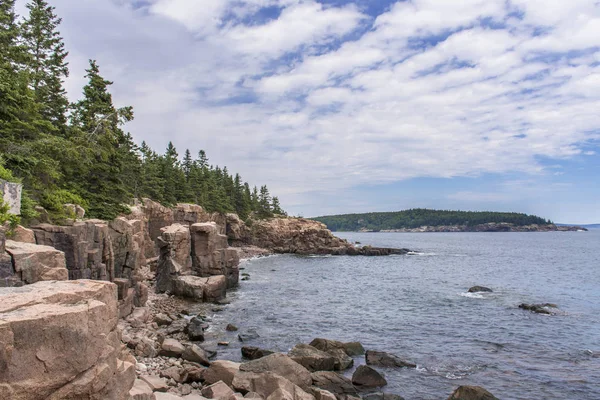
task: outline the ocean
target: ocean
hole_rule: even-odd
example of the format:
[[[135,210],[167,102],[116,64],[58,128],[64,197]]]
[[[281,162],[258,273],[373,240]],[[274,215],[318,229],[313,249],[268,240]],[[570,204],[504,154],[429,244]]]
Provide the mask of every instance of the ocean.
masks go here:
[[[307,343],[317,337],[346,341],[360,341],[366,349],[385,351],[417,364],[417,369],[377,368],[389,381],[383,392],[398,394],[408,399],[445,399],[460,385],[481,385],[500,399],[563,399],[600,400],[600,230],[587,232],[505,233],[337,233],[340,237],[366,245],[410,248],[415,253],[405,256],[371,257],[330,256],[325,257],[282,255],[250,260],[240,265],[249,278],[227,296],[232,302],[213,314],[208,343],[227,340],[231,346],[219,349],[219,359],[241,360],[240,346],[247,345],[286,352],[299,343]],[[517,304],[524,303],[556,303],[560,309],[557,315],[540,315],[519,309]],[[466,291],[475,284],[490,287],[494,293],[471,294]],[[237,333],[255,332],[258,336],[243,344],[237,338]],[[240,332],[224,332],[227,322],[239,326]],[[355,365],[364,364],[364,357],[355,357]]]

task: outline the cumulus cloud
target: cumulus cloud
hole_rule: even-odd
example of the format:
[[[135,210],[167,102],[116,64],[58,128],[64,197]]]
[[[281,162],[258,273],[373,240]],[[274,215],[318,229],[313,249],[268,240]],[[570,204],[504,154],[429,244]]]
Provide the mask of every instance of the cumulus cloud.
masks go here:
[[[599,138],[597,117],[600,104],[600,4],[587,0],[466,0],[454,3],[443,0],[390,1],[390,7],[378,15],[371,15],[352,0],[333,6],[312,0],[148,0],[90,0],[83,2],[53,1],[64,20],[62,30],[71,54],[72,77],[68,85],[73,98],[79,94],[86,59],[97,58],[106,76],[116,82],[114,88],[116,102],[135,106],[137,119],[129,127],[137,140],[145,140],[160,151],[171,139],[180,151],[206,149],[212,161],[243,173],[244,178],[255,183],[267,183],[286,203],[301,207],[308,193],[337,192],[356,185],[392,182],[411,178],[473,176],[492,173],[544,174],[547,168],[543,160],[561,160],[595,152],[588,147]],[[471,196],[469,191],[455,193],[453,199]],[[481,194],[491,200],[497,194]]]

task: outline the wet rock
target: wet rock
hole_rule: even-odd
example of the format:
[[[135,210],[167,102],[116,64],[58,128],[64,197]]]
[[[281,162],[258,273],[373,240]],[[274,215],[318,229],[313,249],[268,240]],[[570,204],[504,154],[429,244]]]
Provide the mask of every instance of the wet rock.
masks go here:
[[[337,397],[341,395],[357,395],[357,390],[349,379],[337,373],[328,371],[319,371],[311,374],[312,381],[313,385],[321,389],[334,393]]]
[[[497,398],[485,389],[481,387],[477,386],[461,386],[456,389],[448,399],[449,400],[499,400]]]
[[[260,337],[257,332],[253,330],[246,331],[248,332],[238,334],[238,339],[242,342],[247,342],[252,340],[257,339]]]
[[[197,317],[193,317],[190,321],[187,327],[187,333],[190,340],[195,341],[204,341],[204,332],[206,324],[203,320]]]
[[[174,339],[168,338],[163,341],[161,348],[160,355],[168,357],[178,357],[182,355],[186,348],[178,341]]]
[[[492,289],[482,286],[474,286],[470,288],[469,288],[468,292],[470,293],[485,292],[492,292]]]
[[[306,390],[311,386],[312,380],[310,372],[304,367],[293,360],[285,354],[275,353],[274,354],[241,364],[239,368],[241,371],[258,373],[271,372],[289,380],[294,384]]]
[[[378,372],[374,369],[368,366],[360,365],[353,374],[352,379],[352,383],[357,386],[366,388],[379,387],[387,385],[387,382],[383,376]]]
[[[329,354],[317,349],[312,346],[304,344],[297,344],[288,354],[291,359],[300,364],[312,372],[317,371],[330,371],[334,370],[335,363],[335,359]]]
[[[416,368],[416,364],[409,362],[405,361],[394,355],[385,352],[368,350],[365,357],[367,365],[373,365],[387,367],[399,367]]]
[[[182,354],[182,358],[185,360],[198,363],[205,366],[209,366],[210,364],[209,358],[205,351],[200,347],[196,345],[190,345],[192,346],[187,346]]]
[[[242,357],[247,358],[245,359],[253,360],[261,358],[274,353],[273,351],[261,349],[257,347],[249,346],[243,346],[241,349]]]
[[[203,378],[207,384],[212,384],[222,380],[225,383],[229,386],[231,386],[233,379],[235,375],[240,369],[240,364],[230,361],[220,360],[212,362],[209,368],[204,371]]]
[[[334,370],[338,371],[345,370],[352,367],[354,365],[354,361],[351,357],[347,355],[345,351],[341,349],[333,349],[326,352],[334,358]]]
[[[523,303],[518,306],[521,309],[527,310],[535,313],[551,315],[555,313],[555,312],[558,307],[557,305],[552,303],[534,304],[529,304]]]
[[[226,384],[222,381],[218,381],[218,382],[203,388],[201,392],[203,396],[204,396],[210,399],[221,400],[228,400],[234,393],[232,389]]]
[[[365,354],[365,350],[361,343],[359,342],[345,342],[347,343],[343,343],[343,346],[345,351],[347,355],[352,357],[353,356],[363,355]]]
[[[362,400],[405,400],[403,397],[395,394],[383,393],[377,392],[379,393],[373,393],[362,396]]]
[[[226,327],[226,331],[234,332],[232,331],[238,331],[238,330],[237,326],[236,326],[232,324],[228,324]]]

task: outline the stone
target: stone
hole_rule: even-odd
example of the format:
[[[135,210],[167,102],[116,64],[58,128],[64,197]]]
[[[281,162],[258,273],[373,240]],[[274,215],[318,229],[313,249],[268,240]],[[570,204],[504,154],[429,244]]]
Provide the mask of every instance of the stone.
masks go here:
[[[334,394],[330,392],[316,387],[311,387],[311,391],[316,400],[337,400],[335,395]]]
[[[469,294],[470,293],[485,292],[492,292],[492,289],[482,286],[474,286],[468,289]]]
[[[154,322],[156,322],[158,326],[166,326],[170,325],[173,321],[169,316],[163,313],[159,313],[154,315]]]
[[[266,399],[273,394],[281,390],[287,393],[285,398],[290,398],[293,400],[314,400],[314,397],[303,390],[303,389],[281,376],[271,372],[266,372],[260,373],[239,371],[235,376],[232,385],[235,390],[244,393],[254,392],[264,399]]]
[[[156,400],[154,395],[151,387],[147,383],[140,379],[136,379],[132,388],[129,393],[132,399],[130,400]]]
[[[394,355],[384,352],[368,350],[365,357],[367,365],[373,365],[387,367],[401,367],[416,368],[416,364],[402,360],[398,357]]]
[[[311,374],[312,381],[313,385],[321,389],[334,393],[337,397],[341,395],[357,395],[358,392],[349,379],[337,373],[329,371],[318,371]]]
[[[178,341],[174,339],[168,338],[163,341],[159,355],[169,357],[178,357],[182,355],[186,348]]]
[[[403,397],[395,394],[376,392],[378,393],[372,393],[362,396],[362,400],[405,400]]]
[[[379,387],[387,385],[387,382],[383,376],[378,372],[374,369],[368,366],[364,365],[360,365],[355,371],[352,376],[352,382],[354,385],[366,388]]]
[[[210,362],[208,357],[206,353],[202,348],[194,344],[186,347],[181,357],[185,360],[198,363],[205,366],[210,366]]]
[[[555,314],[556,310],[558,307],[557,305],[552,303],[534,304],[529,304],[523,303],[518,306],[521,309],[527,310],[535,313],[542,314],[550,315]]]
[[[187,377],[185,369],[179,367],[175,365],[171,366],[171,367],[164,369],[159,372],[159,376],[167,379],[172,380],[177,383],[182,383],[186,381]]]
[[[180,400],[183,398],[181,397],[170,393],[162,392],[155,392],[154,394],[156,400]]]
[[[206,302],[215,302],[226,297],[227,282],[226,277],[222,275],[203,278],[189,275],[187,276],[178,276],[172,280],[172,292],[177,295],[183,297],[199,300]]]
[[[251,360],[255,360],[274,353],[273,351],[261,349],[257,347],[249,346],[243,346],[241,349],[242,357]]]
[[[337,341],[319,338],[312,340],[310,345],[317,349],[326,353],[333,357],[335,361],[334,366],[334,370],[344,370],[353,366],[354,362],[350,355],[355,355],[364,354],[364,350],[359,342],[345,343]]]
[[[108,282],[80,280],[69,281],[40,282],[18,288],[0,289],[0,399],[94,400],[105,399],[127,399],[135,380],[135,360],[123,350],[117,326],[118,319],[116,286]]]
[[[237,250],[228,248],[227,236],[221,234],[218,225],[213,222],[192,224],[190,227],[192,243],[192,268],[197,276],[207,277],[218,275],[226,276],[227,288],[231,288],[237,285],[239,280],[239,256]]]
[[[365,350],[361,343],[359,342],[346,342],[348,343],[343,343],[344,349],[347,355],[351,357],[354,356],[364,355],[365,354]]]
[[[11,235],[11,240],[24,243],[36,244],[35,237],[33,230],[25,228],[21,225],[17,225],[13,231]]]
[[[130,289],[130,283],[129,279],[118,278],[114,278],[113,281],[117,286],[118,300],[122,300],[126,298],[128,294],[128,290]]]
[[[135,308],[127,318],[128,323],[129,322],[132,327],[139,328],[146,326],[151,317],[150,312],[147,307],[139,307]]]
[[[8,205],[8,213],[15,215],[20,215],[21,204],[22,190],[23,188],[21,184],[9,182],[4,180],[0,179],[0,201],[1,204],[3,202]]]
[[[334,370],[338,371],[345,370],[351,368],[354,364],[354,360],[349,356],[347,354],[344,349],[333,349],[326,352],[334,358]]]
[[[154,392],[165,392],[170,389],[168,384],[167,386],[167,381],[155,375],[143,375],[139,378],[147,383],[150,388]]]
[[[271,372],[287,379],[304,390],[308,390],[312,383],[311,373],[304,367],[293,360],[285,354],[275,353],[252,361],[241,364],[239,368],[241,371],[258,373]]]
[[[456,389],[448,399],[449,400],[497,400],[499,399],[490,393],[490,392],[483,388],[478,386],[461,386]]]
[[[146,259],[144,251],[146,236],[142,222],[138,220],[129,220],[123,217],[118,217],[108,223],[108,229],[110,240],[112,245],[115,270],[115,278],[124,278],[130,280],[133,287],[135,284],[135,276],[137,271],[144,265],[146,265]]]
[[[212,384],[217,382],[222,381],[231,387],[235,375],[240,369],[240,364],[230,361],[222,360],[211,362],[210,367],[205,370],[203,374],[204,381],[208,384]]]
[[[238,337],[239,341],[243,342],[247,342],[256,339],[260,337],[258,333],[254,330],[249,330],[245,332],[238,334]]]
[[[257,399],[262,400],[262,396],[255,392],[249,392],[242,396],[246,399]]]
[[[300,364],[312,372],[317,371],[330,371],[334,370],[335,363],[335,359],[329,354],[315,348],[315,347],[305,344],[298,344],[288,352],[288,355],[291,359]]]
[[[161,237],[170,244],[170,250],[171,252],[170,257],[182,267],[181,273],[185,274],[191,272],[192,263],[191,256],[191,240],[189,227],[179,224],[174,224],[161,229]]]
[[[236,326],[232,324],[228,324],[226,327],[226,331],[235,332],[233,331],[238,331],[238,330],[237,326]]]
[[[190,320],[190,321],[187,327],[187,333],[190,340],[195,341],[204,341],[204,337],[205,323],[202,319],[195,317]]]
[[[228,400],[230,396],[234,394],[233,390],[226,384],[222,381],[218,381],[218,382],[203,388],[201,392],[203,396],[204,396],[210,399],[221,400]]]
[[[26,284],[30,284],[41,281],[48,281],[52,280],[63,281],[68,279],[68,271],[66,267],[65,254],[51,247],[27,243],[15,242],[11,240],[6,240],[6,251],[12,258],[15,273],[19,275],[21,280]]]

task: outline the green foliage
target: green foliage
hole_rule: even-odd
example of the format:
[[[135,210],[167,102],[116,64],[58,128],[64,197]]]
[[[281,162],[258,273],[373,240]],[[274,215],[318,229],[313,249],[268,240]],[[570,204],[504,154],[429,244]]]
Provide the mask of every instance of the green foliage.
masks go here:
[[[312,219],[325,223],[331,231],[357,231],[361,229],[377,230],[401,229],[405,228],[410,229],[425,226],[464,225],[470,226],[488,223],[510,223],[520,226],[534,224],[547,224],[552,222],[536,216],[517,213],[449,211],[445,210],[411,209],[406,211],[357,214],[351,214],[317,217]]]
[[[102,76],[97,61],[90,60],[82,98],[72,105],[68,104],[63,81],[69,74],[66,49],[59,31],[61,20],[46,0],[30,0],[27,5],[28,15],[19,22],[14,10],[15,0],[1,0],[0,5],[0,179],[21,182],[25,187],[21,212],[25,220],[36,219],[35,204],[43,206],[56,223],[70,216],[65,215],[63,204],[78,204],[86,209],[86,215],[93,218],[111,219],[130,210],[127,206],[134,198],[147,197],[167,205],[185,202],[201,204],[208,212],[236,212],[244,219],[254,216],[269,217],[280,208],[278,201],[272,200],[266,186],[262,186],[260,199],[256,188],[253,193],[239,175],[232,176],[226,167],[211,166],[205,150],[200,150],[197,159],[186,149],[182,161],[173,143],[169,143],[164,154],[158,154],[144,142],[138,147],[129,133],[123,131],[123,126],[134,119],[133,108],[129,106],[120,108],[114,106],[110,88],[113,83]]]
[[[0,227],[8,223],[9,229],[9,234],[15,229],[20,222],[20,218],[18,216],[8,213],[9,209],[9,205],[2,201],[0,201]]]

